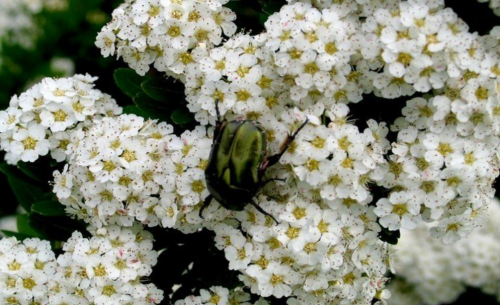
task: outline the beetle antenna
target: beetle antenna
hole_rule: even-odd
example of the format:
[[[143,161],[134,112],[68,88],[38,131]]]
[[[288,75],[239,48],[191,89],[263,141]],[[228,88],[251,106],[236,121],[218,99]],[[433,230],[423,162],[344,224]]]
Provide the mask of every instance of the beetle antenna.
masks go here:
[[[274,216],[273,216],[264,210],[253,200],[251,200],[250,203],[251,204],[260,212],[265,215],[270,217],[274,220],[276,224],[280,224],[279,223]]]
[[[205,209],[209,206],[213,198],[213,197],[214,196],[211,195],[207,196],[201,208],[200,207],[199,216],[201,219],[205,219],[204,218],[202,214],[204,210]]]
[[[272,166],[277,163],[290,146],[292,142],[293,142],[300,131],[308,124],[309,120],[310,119],[306,118],[305,122],[301,124],[301,125],[293,134],[289,135],[281,152],[268,158],[268,162],[264,169],[268,167]]]

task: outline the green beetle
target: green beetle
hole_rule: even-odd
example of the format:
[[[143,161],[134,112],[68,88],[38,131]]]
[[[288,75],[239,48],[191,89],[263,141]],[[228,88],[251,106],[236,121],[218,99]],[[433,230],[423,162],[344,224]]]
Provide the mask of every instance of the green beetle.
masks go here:
[[[199,212],[200,217],[203,218],[202,213],[214,197],[225,209],[240,211],[244,209],[247,204],[252,204],[260,212],[273,218],[277,222],[275,218],[257,205],[253,199],[260,189],[268,182],[282,179],[276,178],[263,181],[266,169],[277,163],[303,127],[308,123],[307,119],[293,134],[289,135],[280,152],[272,156],[267,156],[267,144],[265,131],[259,122],[249,120],[221,121],[216,102],[217,120],[213,142],[209,159],[205,172],[205,176],[207,187],[210,193]]]

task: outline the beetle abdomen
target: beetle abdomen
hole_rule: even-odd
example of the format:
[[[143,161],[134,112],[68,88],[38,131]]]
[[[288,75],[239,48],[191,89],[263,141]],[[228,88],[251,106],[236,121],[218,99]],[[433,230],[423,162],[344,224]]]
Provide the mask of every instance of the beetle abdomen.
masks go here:
[[[215,140],[208,165],[205,171],[208,189],[217,201],[226,208],[234,210],[242,210],[255,195],[259,188],[261,179],[259,170],[263,161],[266,156],[266,139],[264,130],[258,123],[250,121],[233,121],[222,125],[218,138]]]

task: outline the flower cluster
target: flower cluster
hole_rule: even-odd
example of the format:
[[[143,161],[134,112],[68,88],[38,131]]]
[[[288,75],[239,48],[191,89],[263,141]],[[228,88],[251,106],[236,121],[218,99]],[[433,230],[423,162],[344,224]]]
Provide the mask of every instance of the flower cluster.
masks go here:
[[[383,138],[388,134],[384,124],[367,122],[373,132],[373,140],[361,141],[356,128],[340,128],[332,138],[333,131],[320,124],[309,126],[304,134],[310,133],[307,143],[290,161],[285,155],[285,163],[291,163],[298,178],[308,183],[325,198],[325,182],[338,176],[344,181],[338,182],[349,197],[359,201],[365,200],[369,192],[363,187],[372,182],[391,191],[391,195],[378,201],[375,212],[384,227],[394,230],[415,227],[420,221],[437,222],[432,235],[450,243],[467,234],[474,227],[479,225],[477,215],[493,195],[492,183],[498,175],[498,159],[496,155],[500,133],[497,79],[500,69],[498,50],[498,29],[494,29],[490,36],[482,37],[467,32],[468,28],[451,10],[442,9],[443,1],[386,1],[382,4],[376,1],[358,5],[351,0],[340,3],[321,3],[329,8],[321,11],[310,3],[298,2],[284,6],[266,22],[266,32],[256,36],[238,35],[187,65],[185,82],[188,106],[201,124],[215,124],[215,100],[227,118],[241,117],[259,121],[269,130],[270,138],[277,140],[271,150],[278,147],[298,112],[329,117],[334,123],[345,118],[348,109],[344,104],[361,101],[362,94],[371,93],[386,98],[395,98],[435,90],[433,97],[410,99],[403,111],[403,117],[393,122],[392,131],[399,134],[387,163],[383,158],[391,145]],[[318,168],[334,168],[333,174]],[[339,167],[354,169],[339,172]],[[359,16],[367,18],[362,22]]]
[[[478,2],[483,3],[488,3],[489,5],[489,6],[497,16],[500,16],[500,1],[498,0],[478,0]]]
[[[154,121],[146,121],[141,117],[133,115],[123,115],[116,117],[105,118],[95,123],[87,130],[74,131],[72,140],[73,154],[63,173],[55,172],[54,191],[62,203],[67,206],[67,213],[73,214],[99,228],[108,223],[117,223],[124,226],[129,226],[136,220],[150,226],[174,227],[179,220],[195,210],[208,194],[205,184],[204,173],[212,140],[207,137],[206,129],[202,127],[184,133],[179,137],[173,134],[173,127],[165,123],[158,124]]]
[[[198,127],[193,131],[186,131],[179,137],[171,133],[173,128],[167,124],[148,121],[134,115],[122,115],[115,118],[104,118],[86,130],[79,131],[69,166],[63,173],[56,172],[54,191],[70,213],[96,226],[114,223],[127,226],[137,220],[148,226],[174,227],[188,233],[204,227],[215,231],[217,248],[223,250],[232,270],[240,270],[243,274],[241,279],[250,286],[253,292],[265,296],[283,297],[295,294],[305,304],[317,298],[330,299],[340,298],[368,302],[382,290],[387,270],[387,246],[376,237],[380,229],[372,207],[367,204],[372,200],[365,186],[357,183],[361,176],[360,169],[368,176],[372,173],[361,161],[375,156],[370,149],[387,150],[383,137],[388,129],[375,123],[362,134],[341,116],[337,128],[322,128],[320,133],[314,133],[318,128],[306,127],[298,136],[294,153],[283,157],[298,164],[295,169],[288,165],[277,166],[265,177],[286,179],[288,183],[270,181],[257,201],[261,207],[282,222],[278,225],[250,205],[242,212],[231,212],[214,201],[203,213],[204,219],[200,217],[199,210],[209,193],[205,184],[204,173],[212,140],[207,135],[206,127]],[[307,114],[296,112],[290,126],[303,122]],[[341,166],[340,171],[353,180],[344,179],[333,164],[353,164],[357,166]],[[324,172],[329,176],[323,178],[318,169],[319,165],[330,168]],[[347,109],[339,110],[333,109],[332,113],[347,115]],[[244,231],[238,231],[232,219],[237,219]],[[333,153],[340,155],[331,161],[325,158]],[[316,155],[324,157],[322,163],[313,161]],[[312,120],[319,121],[319,117],[309,114]],[[317,154],[308,157],[306,150]],[[294,180],[294,169],[300,179]],[[315,190],[310,183],[317,185]]]
[[[74,232],[72,237],[66,242],[63,249],[65,252],[57,257],[52,251],[49,242],[33,238],[20,242],[13,238],[5,238],[0,241],[0,284],[2,291],[0,298],[2,304],[94,304],[98,305],[123,304],[145,305],[150,304],[158,304],[163,298],[163,292],[151,284],[142,284],[141,279],[151,274],[152,268],[156,263],[158,253],[152,250],[152,235],[138,226],[125,229],[117,226],[111,226],[95,231],[93,238],[83,238],[79,232]]]
[[[115,116],[121,114],[121,109],[111,97],[94,88],[94,82],[97,78],[86,75],[77,75],[73,77],[57,79],[46,78],[19,96],[15,96],[11,99],[9,107],[4,111],[0,111],[0,146],[6,153],[6,159],[8,163],[15,164],[19,161],[32,162],[50,152],[53,159],[60,162],[68,159],[72,149],[69,145],[72,129],[77,125],[81,127],[89,125],[105,116]]]
[[[396,248],[395,265],[397,280],[389,286],[393,295],[389,301],[390,305],[407,304],[427,304],[432,305],[453,303],[467,287],[481,288],[483,292],[496,295],[500,300],[500,288],[498,284],[500,277],[500,259],[497,254],[500,249],[500,236],[498,228],[498,220],[500,216],[500,203],[496,198],[489,207],[487,219],[482,227],[474,231],[467,237],[451,245],[447,246],[428,237],[427,227],[423,226],[411,231],[403,230],[401,239]],[[414,251],[418,246],[419,252]]]
[[[255,302],[251,302],[251,295],[241,290],[229,290],[226,288],[219,286],[214,286],[207,289],[200,289],[200,296],[189,296],[182,300],[177,301],[174,305],[224,305],[228,304],[235,305],[269,305],[269,302],[262,298]]]
[[[145,74],[153,62],[157,70],[175,74],[183,73],[185,65],[190,62],[197,56],[196,52],[191,52],[196,45],[202,44],[206,47],[210,48],[221,43],[223,35],[230,36],[236,32],[236,26],[233,22],[237,16],[229,9],[221,6],[229,1],[227,0],[196,1],[192,0],[183,1],[175,0],[128,0],[113,12],[113,20],[103,28],[97,37],[96,44],[101,50],[103,56],[116,55],[120,57],[141,75]]]

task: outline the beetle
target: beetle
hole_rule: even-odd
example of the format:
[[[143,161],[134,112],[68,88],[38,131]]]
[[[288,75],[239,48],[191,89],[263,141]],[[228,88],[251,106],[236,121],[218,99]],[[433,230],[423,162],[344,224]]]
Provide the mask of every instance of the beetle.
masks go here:
[[[199,216],[203,218],[202,213],[214,198],[226,209],[237,211],[243,210],[247,204],[251,204],[260,212],[271,217],[277,223],[276,219],[260,207],[253,199],[262,187],[269,182],[282,179],[274,178],[263,181],[266,169],[276,164],[287,150],[298,134],[308,123],[308,119],[293,133],[289,135],[280,152],[271,156],[267,156],[267,143],[265,130],[257,121],[247,120],[221,121],[217,100],[216,107],[217,120],[214,133],[214,139],[205,173],[205,177],[207,188],[210,194],[205,200],[199,212]]]

